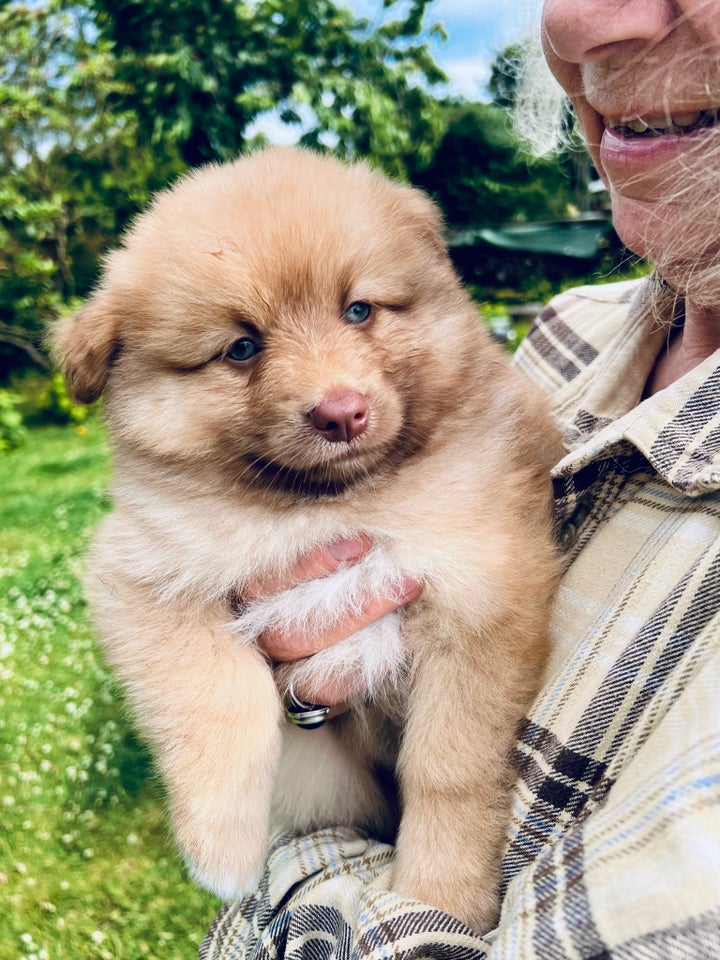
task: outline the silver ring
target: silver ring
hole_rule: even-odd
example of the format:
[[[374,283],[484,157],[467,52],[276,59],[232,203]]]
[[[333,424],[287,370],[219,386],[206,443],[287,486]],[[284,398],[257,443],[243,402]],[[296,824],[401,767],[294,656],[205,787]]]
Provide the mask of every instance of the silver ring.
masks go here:
[[[291,684],[288,689],[285,708],[288,717],[294,725],[308,730],[318,728],[325,723],[330,710],[329,706],[305,702],[296,697]]]

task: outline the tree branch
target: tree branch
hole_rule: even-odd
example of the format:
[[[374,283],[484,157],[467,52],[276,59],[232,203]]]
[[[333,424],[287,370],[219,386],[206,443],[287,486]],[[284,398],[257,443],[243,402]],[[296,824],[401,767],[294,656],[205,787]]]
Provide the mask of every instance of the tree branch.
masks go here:
[[[0,322],[0,342],[9,344],[25,351],[31,358],[36,363],[44,369],[49,370],[51,367],[50,361],[25,334],[20,328],[12,327]]]

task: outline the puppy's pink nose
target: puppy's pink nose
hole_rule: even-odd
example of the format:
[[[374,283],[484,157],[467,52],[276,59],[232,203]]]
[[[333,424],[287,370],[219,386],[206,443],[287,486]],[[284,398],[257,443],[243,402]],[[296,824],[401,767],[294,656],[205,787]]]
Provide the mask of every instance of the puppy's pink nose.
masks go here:
[[[315,429],[327,439],[333,442],[348,442],[362,434],[366,430],[368,422],[369,406],[364,394],[351,390],[332,392],[310,411],[309,417]]]

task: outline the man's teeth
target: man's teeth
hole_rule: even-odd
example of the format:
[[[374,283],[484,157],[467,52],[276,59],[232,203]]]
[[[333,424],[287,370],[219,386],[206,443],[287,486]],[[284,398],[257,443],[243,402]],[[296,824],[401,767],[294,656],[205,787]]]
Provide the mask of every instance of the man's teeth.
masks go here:
[[[636,137],[643,136],[647,137],[686,133],[715,124],[720,118],[720,108],[674,114],[663,119],[656,118],[646,121],[640,118],[610,123],[612,129],[627,137]]]

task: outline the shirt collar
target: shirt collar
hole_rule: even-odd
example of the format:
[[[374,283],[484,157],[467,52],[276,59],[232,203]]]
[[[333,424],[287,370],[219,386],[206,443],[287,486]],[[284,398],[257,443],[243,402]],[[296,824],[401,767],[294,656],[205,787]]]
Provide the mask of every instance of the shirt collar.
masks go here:
[[[567,454],[552,471],[556,478],[576,473],[590,464],[628,452],[628,445],[640,452],[667,483],[687,496],[694,497],[720,488],[720,350],[716,352],[667,388],[641,401],[642,390],[653,363],[667,336],[667,328],[660,325],[651,312],[647,297],[647,288],[643,285],[636,296],[626,322],[606,349],[573,380],[554,395],[553,408],[562,428]]]

